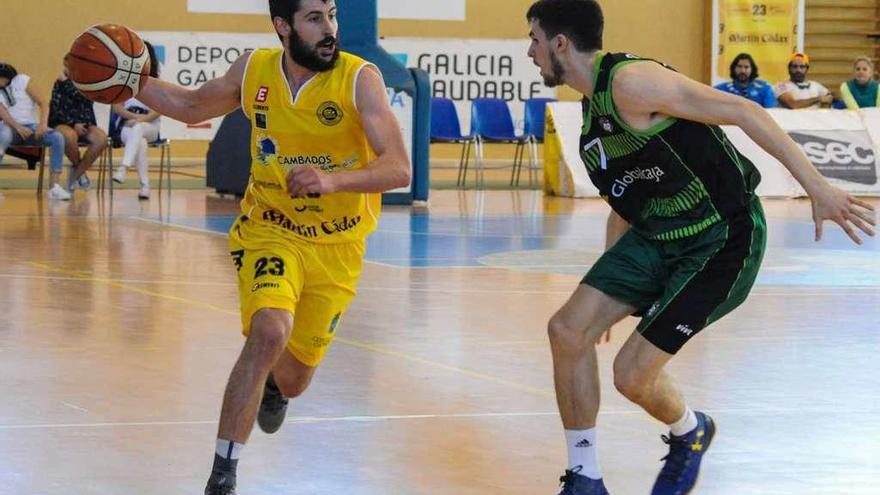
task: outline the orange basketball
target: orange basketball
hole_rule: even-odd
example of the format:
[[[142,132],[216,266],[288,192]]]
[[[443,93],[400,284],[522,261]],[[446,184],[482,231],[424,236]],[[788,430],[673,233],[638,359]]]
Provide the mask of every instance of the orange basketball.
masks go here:
[[[137,34],[124,26],[111,24],[104,24],[91,27],[75,39],[66,58],[69,77],[81,93],[91,100],[102,103],[121,103],[137,95],[147,81],[150,71],[150,57],[144,43]]]

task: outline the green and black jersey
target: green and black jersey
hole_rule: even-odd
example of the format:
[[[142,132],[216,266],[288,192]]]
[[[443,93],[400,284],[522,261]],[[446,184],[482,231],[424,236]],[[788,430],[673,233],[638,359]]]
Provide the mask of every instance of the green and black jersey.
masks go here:
[[[650,239],[667,241],[685,238],[703,231],[710,226],[748,210],[761,176],[755,166],[734,147],[719,127],[682,119],[669,118],[646,130],[638,130],[629,126],[617,113],[612,92],[612,81],[617,70],[631,62],[657,63],[628,54],[599,52],[596,59],[593,98],[583,100],[584,119],[580,147],[581,156],[592,181],[617,214],[630,223],[635,231]]]

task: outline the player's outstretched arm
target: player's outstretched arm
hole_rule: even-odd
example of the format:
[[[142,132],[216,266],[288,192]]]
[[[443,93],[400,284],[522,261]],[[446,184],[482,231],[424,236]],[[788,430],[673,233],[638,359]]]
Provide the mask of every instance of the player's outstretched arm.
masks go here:
[[[858,244],[862,243],[854,226],[872,237],[874,233],[872,226],[876,225],[872,206],[835,187],[822,177],[795,142],[784,132],[770,115],[757,104],[745,98],[717,91],[654,63],[638,63],[627,66],[620,70],[613,84],[615,102],[624,114],[639,115],[662,114],[710,124],[739,126],[749,137],[783,164],[803,187],[812,201],[814,221],[816,225],[816,240],[821,239],[823,222],[828,219],[836,223]]]
[[[241,83],[250,53],[246,53],[237,59],[224,76],[209,81],[195,90],[190,90],[174,84],[150,77],[149,81],[137,96],[140,101],[158,113],[186,123],[197,123],[226,114],[240,106]]]
[[[372,66],[368,66],[358,74],[356,102],[367,138],[378,158],[360,169],[328,174],[314,168],[306,167],[295,168],[288,176],[288,190],[291,196],[311,194],[320,194],[336,192],[383,192],[410,184],[410,164],[397,120],[391,110],[383,80],[378,70]]]

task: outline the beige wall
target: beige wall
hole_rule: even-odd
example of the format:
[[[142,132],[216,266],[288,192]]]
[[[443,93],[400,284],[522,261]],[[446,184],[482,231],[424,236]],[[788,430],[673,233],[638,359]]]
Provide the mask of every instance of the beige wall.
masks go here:
[[[707,0],[601,0],[606,17],[605,48],[610,51],[626,51],[659,59],[673,66],[686,75],[701,80],[708,80],[708,65],[704,62],[709,55],[709,49],[705,44],[705,38],[708,31]],[[525,14],[533,0],[467,0],[467,22],[423,21],[419,22],[390,20],[380,22],[380,36],[454,37],[459,38],[509,38],[526,37],[528,33]]]
[[[3,0],[3,28],[0,32],[0,59],[31,75],[48,93],[60,68],[61,60],[71,41],[84,29],[92,24],[110,22],[125,24],[137,31],[197,31],[262,32],[271,29],[267,16],[191,14],[186,11],[186,0]],[[701,0],[603,0],[606,17],[605,46],[610,51],[627,51],[660,59],[672,65],[686,75],[701,80],[707,80],[709,50],[705,43],[708,1]],[[379,31],[382,36],[451,37],[462,38],[513,38],[526,36],[528,31],[524,15],[532,0],[467,0],[467,21],[456,22],[387,20],[380,22]],[[205,144],[187,145],[177,142],[175,156],[202,156]],[[577,97],[572,93],[562,92],[563,99]]]

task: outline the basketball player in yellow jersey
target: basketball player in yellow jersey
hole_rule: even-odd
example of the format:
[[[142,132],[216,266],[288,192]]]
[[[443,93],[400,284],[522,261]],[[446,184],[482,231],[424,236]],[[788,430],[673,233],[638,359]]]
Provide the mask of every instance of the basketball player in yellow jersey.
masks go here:
[[[252,163],[250,180],[242,204],[242,214],[229,232],[230,251],[238,275],[243,333],[248,337],[229,379],[222,407],[214,464],[205,495],[235,494],[237,460],[259,414],[260,428],[272,434],[283,422],[288,399],[300,395],[307,387],[336,332],[355,290],[365,249],[365,238],[375,229],[381,206],[380,192],[408,185],[410,167],[399,127],[388,103],[384,83],[378,69],[356,56],[338,51],[335,0],[269,0],[271,19],[285,49],[263,49],[241,56],[225,75],[192,91],[152,78],[138,97],[147,106],[178,120],[195,123],[227,113],[240,106],[252,122]]]

